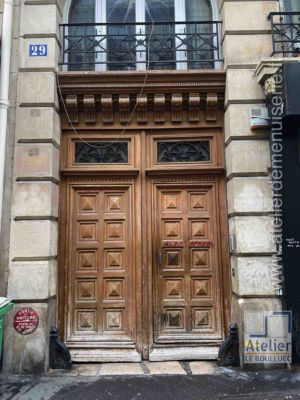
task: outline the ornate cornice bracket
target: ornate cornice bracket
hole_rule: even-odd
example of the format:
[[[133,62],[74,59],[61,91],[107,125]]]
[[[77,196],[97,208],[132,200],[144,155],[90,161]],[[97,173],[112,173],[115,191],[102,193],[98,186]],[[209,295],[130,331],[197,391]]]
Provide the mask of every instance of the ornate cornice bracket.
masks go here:
[[[199,93],[190,93],[189,96],[189,122],[198,122],[200,119],[200,103],[201,101]]]
[[[111,124],[114,122],[113,109],[113,104],[112,95],[108,94],[106,94],[101,97],[101,98],[102,120],[104,124]]]
[[[78,123],[79,121],[78,104],[78,100],[77,95],[68,95],[66,98],[65,103],[66,109],[68,113],[70,121],[73,123]]]
[[[148,121],[148,116],[147,112],[148,104],[148,98],[146,94],[138,94],[137,97],[136,101],[137,117],[137,122],[140,124],[146,124]]]
[[[125,124],[129,122],[130,120],[130,96],[126,94],[121,94],[123,95],[119,95],[119,106],[120,122],[121,124]]]
[[[218,96],[216,93],[215,93],[208,93],[206,99],[206,121],[216,121],[217,117]]]
[[[85,117],[86,123],[90,124],[91,123],[96,123],[96,113],[95,100],[95,96],[93,95],[85,95],[83,99],[83,104],[85,115]]]
[[[156,123],[161,123],[165,122],[165,110],[166,102],[165,95],[163,94],[155,94],[154,99],[154,118]]]
[[[183,98],[181,93],[174,93],[176,94],[172,94],[171,101],[171,116],[172,122],[178,122],[176,123],[182,122],[182,116],[183,102]]]

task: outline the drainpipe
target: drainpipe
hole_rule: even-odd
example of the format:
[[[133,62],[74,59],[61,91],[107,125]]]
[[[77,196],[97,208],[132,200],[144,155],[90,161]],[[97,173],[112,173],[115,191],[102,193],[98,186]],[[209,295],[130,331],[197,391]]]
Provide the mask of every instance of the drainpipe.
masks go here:
[[[11,56],[12,36],[12,28],[13,10],[14,0],[4,0],[3,22],[1,50],[1,64],[0,87],[0,234],[1,232],[1,225],[3,201],[5,166],[6,142],[8,117],[9,101],[9,89],[10,67]]]

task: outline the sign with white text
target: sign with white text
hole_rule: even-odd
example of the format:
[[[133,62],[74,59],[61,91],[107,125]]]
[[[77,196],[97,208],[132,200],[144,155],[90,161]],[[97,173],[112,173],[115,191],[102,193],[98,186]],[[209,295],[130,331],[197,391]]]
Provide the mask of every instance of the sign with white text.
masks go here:
[[[40,57],[47,56],[48,54],[48,45],[46,44],[32,44],[30,45],[29,46],[29,56],[32,57]]]
[[[251,312],[245,312],[244,318],[245,329],[244,352],[244,362],[247,363],[265,364],[272,363],[291,363],[292,359],[292,316],[290,311],[253,311]]]

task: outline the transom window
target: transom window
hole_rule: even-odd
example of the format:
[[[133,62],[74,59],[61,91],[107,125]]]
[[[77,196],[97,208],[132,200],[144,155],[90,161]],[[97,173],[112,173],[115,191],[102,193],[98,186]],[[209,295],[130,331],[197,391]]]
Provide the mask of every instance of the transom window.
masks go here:
[[[220,60],[219,53],[218,22],[213,21],[213,12],[210,0],[73,0],[69,8],[68,23],[63,26],[64,46],[64,63],[69,65],[69,70],[109,70],[180,69],[214,68],[216,60]]]

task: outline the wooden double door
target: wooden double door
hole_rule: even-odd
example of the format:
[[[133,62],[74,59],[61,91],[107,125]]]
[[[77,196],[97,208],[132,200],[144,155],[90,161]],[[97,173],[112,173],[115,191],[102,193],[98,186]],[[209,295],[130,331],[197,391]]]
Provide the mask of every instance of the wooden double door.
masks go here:
[[[154,360],[215,358],[220,344],[224,336],[224,298],[226,291],[223,284],[222,233],[220,215],[220,177],[198,173],[190,176],[177,175],[167,176],[146,176],[144,181],[139,175],[124,177],[70,177],[65,179],[65,218],[61,220],[63,235],[61,239],[64,261],[62,279],[64,334],[65,342],[70,348],[73,359],[80,361],[138,361],[143,358]]]

